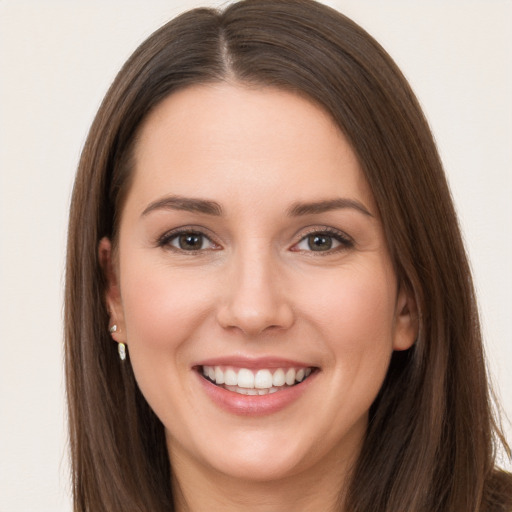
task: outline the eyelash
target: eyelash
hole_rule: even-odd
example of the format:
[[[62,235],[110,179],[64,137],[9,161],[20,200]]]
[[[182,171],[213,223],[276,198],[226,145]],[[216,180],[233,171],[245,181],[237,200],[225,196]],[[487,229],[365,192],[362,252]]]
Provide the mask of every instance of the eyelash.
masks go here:
[[[164,233],[161,237],[159,237],[156,244],[158,247],[167,248],[175,252],[184,253],[191,255],[196,255],[205,251],[217,250],[220,246],[215,242],[201,230],[193,227],[185,227],[187,226]],[[206,240],[216,247],[205,249],[201,248],[197,250],[188,250],[173,246],[171,243],[182,235],[188,235],[200,237],[203,239],[203,243]]]
[[[313,235],[327,237],[335,240],[340,244],[338,247],[332,248],[325,251],[320,251],[296,249],[291,249],[297,252],[302,252],[313,253],[317,256],[327,256],[354,247],[354,240],[340,230],[328,227],[323,227],[319,228],[315,227],[306,232],[293,247],[297,246],[301,243],[307,240],[307,238]]]
[[[296,252],[315,253],[315,255],[324,256],[354,247],[354,241],[347,235],[343,232],[333,228],[325,227],[313,228],[301,236],[300,240],[293,244],[291,251]],[[182,227],[166,233],[159,237],[156,244],[158,247],[167,248],[173,251],[190,255],[197,255],[206,251],[218,250],[220,246],[202,231],[193,227]],[[322,236],[333,239],[341,245],[337,247],[322,251],[307,250],[301,249],[293,249],[313,235]],[[200,248],[196,250],[192,249],[188,250],[173,246],[171,243],[182,235],[190,235],[200,237],[205,241],[206,240],[215,247],[206,249]]]

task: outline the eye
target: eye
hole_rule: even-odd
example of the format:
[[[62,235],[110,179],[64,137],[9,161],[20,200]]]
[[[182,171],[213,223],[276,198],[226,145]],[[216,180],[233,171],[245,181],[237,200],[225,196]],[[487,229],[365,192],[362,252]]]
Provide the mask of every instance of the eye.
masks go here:
[[[324,252],[335,251],[341,248],[347,248],[353,246],[353,242],[346,236],[339,232],[321,231],[317,231],[308,234],[299,241],[292,249],[296,251],[303,251]]]
[[[159,241],[159,245],[163,247],[169,247],[180,251],[195,252],[206,250],[218,249],[218,247],[212,240],[202,233],[193,231],[183,231],[166,234]]]

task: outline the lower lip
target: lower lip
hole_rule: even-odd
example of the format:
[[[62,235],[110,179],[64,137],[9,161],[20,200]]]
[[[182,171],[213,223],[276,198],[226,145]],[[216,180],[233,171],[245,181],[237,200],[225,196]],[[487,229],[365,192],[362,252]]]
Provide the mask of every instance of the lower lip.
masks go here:
[[[260,416],[272,414],[284,409],[299,399],[315,379],[318,372],[313,372],[310,376],[300,383],[266,395],[244,395],[230,391],[222,387],[216,385],[202,377],[197,371],[196,373],[204,390],[213,402],[221,408],[233,414],[249,416]]]

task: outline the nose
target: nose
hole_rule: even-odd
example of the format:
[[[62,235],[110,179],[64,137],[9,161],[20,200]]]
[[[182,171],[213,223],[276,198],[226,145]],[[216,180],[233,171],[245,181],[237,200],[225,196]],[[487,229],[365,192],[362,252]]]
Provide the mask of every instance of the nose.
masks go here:
[[[257,255],[245,256],[241,254],[230,263],[230,271],[226,273],[226,282],[217,311],[217,318],[220,325],[225,329],[238,330],[248,337],[253,337],[269,331],[275,331],[289,329],[294,322],[294,314],[293,309],[287,297],[285,286],[277,264],[269,255]]]

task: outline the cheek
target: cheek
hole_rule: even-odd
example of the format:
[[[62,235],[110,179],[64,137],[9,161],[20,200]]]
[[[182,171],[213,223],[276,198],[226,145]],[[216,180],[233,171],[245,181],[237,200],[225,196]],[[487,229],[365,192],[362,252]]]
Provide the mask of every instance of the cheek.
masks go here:
[[[142,342],[148,345],[168,345],[179,339],[179,332],[187,329],[197,321],[197,317],[209,301],[209,291],[208,280],[192,273],[177,271],[170,266],[159,263],[155,264],[142,257],[137,259],[132,257],[121,270],[122,279],[121,284],[121,292],[126,323],[128,342],[132,344]]]
[[[178,271],[170,266],[155,263],[141,256],[138,260],[132,257],[121,270],[121,290],[129,356],[136,380],[142,393],[157,415],[166,426],[172,425],[174,434],[180,437],[186,436],[186,422],[176,422],[176,412],[185,409],[191,413],[196,406],[188,394],[187,370],[189,369],[191,351],[196,347],[200,337],[200,330],[209,314],[209,309],[214,301],[211,297],[212,285],[207,276]]]
[[[392,346],[392,340],[395,310],[396,290],[392,273],[378,265],[373,268],[352,266],[333,273],[327,278],[309,281],[300,295],[303,299],[301,309],[304,316],[308,317],[327,333],[330,340],[337,340],[332,349],[341,348],[358,351],[384,344]]]
[[[339,411],[340,416],[352,414],[365,414],[378,393],[386,374],[393,348],[394,317],[396,293],[393,275],[376,267],[379,271],[357,268],[348,269],[316,284],[310,283],[309,289],[311,293],[304,299],[302,307],[303,314],[315,328],[325,346],[327,355],[324,366],[333,372],[334,378],[333,394],[339,394],[339,390],[343,389],[343,399],[332,396],[333,400],[343,404]]]
[[[179,272],[169,266],[152,262],[142,256],[138,258],[130,258],[121,269],[121,290],[128,348],[133,368],[141,390],[154,394],[154,382],[167,382],[172,385],[180,385],[178,372],[174,369],[180,366],[180,361],[187,361],[187,354],[194,343],[195,336],[209,310],[212,300],[210,296],[212,288],[206,276],[193,277],[192,272]]]

